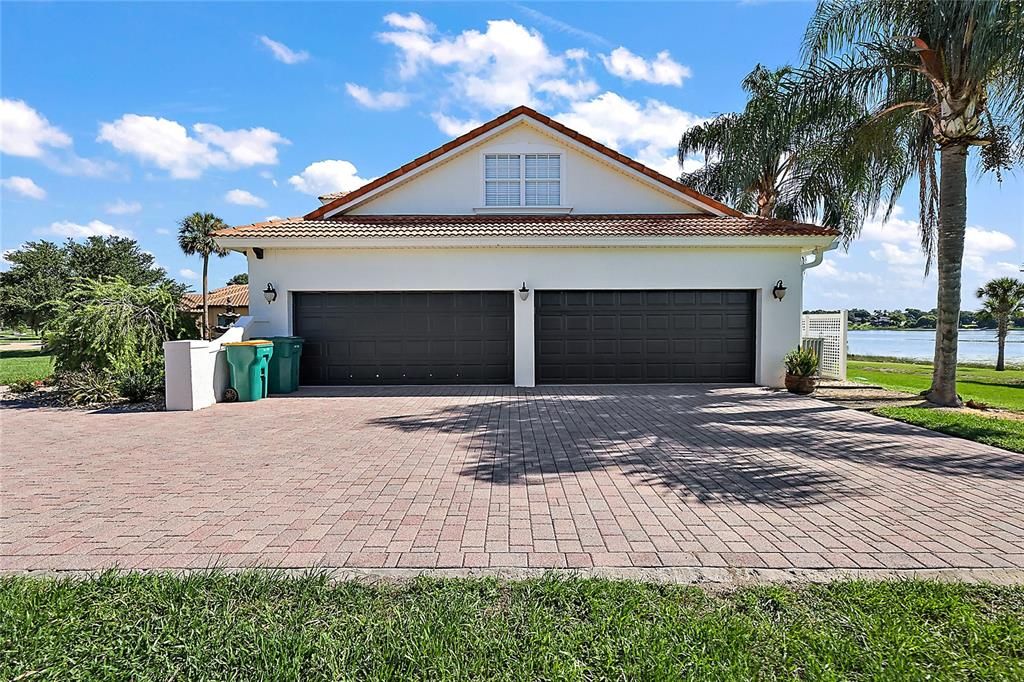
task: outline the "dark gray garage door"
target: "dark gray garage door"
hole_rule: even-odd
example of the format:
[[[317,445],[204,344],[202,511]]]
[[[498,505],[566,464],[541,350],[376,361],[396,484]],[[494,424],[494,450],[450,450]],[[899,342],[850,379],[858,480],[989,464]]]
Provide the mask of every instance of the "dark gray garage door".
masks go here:
[[[508,383],[512,381],[513,353],[512,330],[512,294],[508,292],[362,292],[358,293],[293,293],[294,333],[305,338],[301,366],[300,383],[308,385],[441,384]]]
[[[648,290],[644,291],[541,291],[537,293],[536,318],[537,382],[546,383],[752,382],[754,365],[754,295],[751,291],[688,290]]]

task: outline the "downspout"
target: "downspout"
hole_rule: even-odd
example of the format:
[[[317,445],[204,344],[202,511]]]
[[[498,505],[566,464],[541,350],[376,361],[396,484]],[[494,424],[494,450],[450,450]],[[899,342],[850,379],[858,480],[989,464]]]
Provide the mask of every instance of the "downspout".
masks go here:
[[[823,263],[824,253],[830,251],[837,249],[839,245],[839,240],[838,238],[825,247],[815,247],[812,252],[814,258],[810,261],[802,261],[802,273]]]

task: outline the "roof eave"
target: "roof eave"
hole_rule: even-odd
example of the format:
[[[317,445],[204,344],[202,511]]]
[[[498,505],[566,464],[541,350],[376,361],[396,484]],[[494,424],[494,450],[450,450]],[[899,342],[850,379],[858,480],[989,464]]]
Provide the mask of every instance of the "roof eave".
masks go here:
[[[745,236],[699,236],[645,237],[614,236],[600,237],[427,237],[359,238],[322,237],[316,238],[272,237],[217,237],[216,241],[222,247],[239,251],[250,248],[319,249],[387,249],[458,248],[758,248],[794,248],[811,249],[831,245],[836,237],[832,235],[749,235]]]

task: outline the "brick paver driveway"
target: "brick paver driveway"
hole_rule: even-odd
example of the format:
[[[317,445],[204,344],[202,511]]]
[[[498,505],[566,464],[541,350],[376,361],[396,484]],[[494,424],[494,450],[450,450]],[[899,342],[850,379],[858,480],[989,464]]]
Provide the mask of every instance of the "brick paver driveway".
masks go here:
[[[516,389],[501,387],[348,389],[211,408],[197,413],[97,413],[6,408],[2,410],[2,523],[0,567],[8,570],[232,566],[439,567],[595,566],[776,567],[835,568],[1024,568],[1024,457],[814,401],[754,388],[696,386]]]

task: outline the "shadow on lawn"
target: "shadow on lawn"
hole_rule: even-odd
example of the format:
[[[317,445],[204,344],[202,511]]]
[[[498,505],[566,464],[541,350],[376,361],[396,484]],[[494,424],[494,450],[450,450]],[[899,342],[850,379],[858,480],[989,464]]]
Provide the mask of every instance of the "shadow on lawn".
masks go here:
[[[469,434],[475,459],[462,470],[462,475],[501,485],[518,485],[530,478],[617,468],[638,483],[669,488],[704,501],[739,501],[781,506],[808,505],[872,493],[863,482],[846,478],[837,462],[901,468],[949,476],[980,475],[1005,479],[1024,478],[1024,457],[998,454],[968,443],[964,449],[940,434],[914,429],[918,442],[907,445],[908,425],[882,419],[867,421],[840,407],[744,389],[632,386],[534,389],[417,414],[377,418],[373,424],[408,432],[424,431]],[[934,440],[934,449],[921,439]]]

